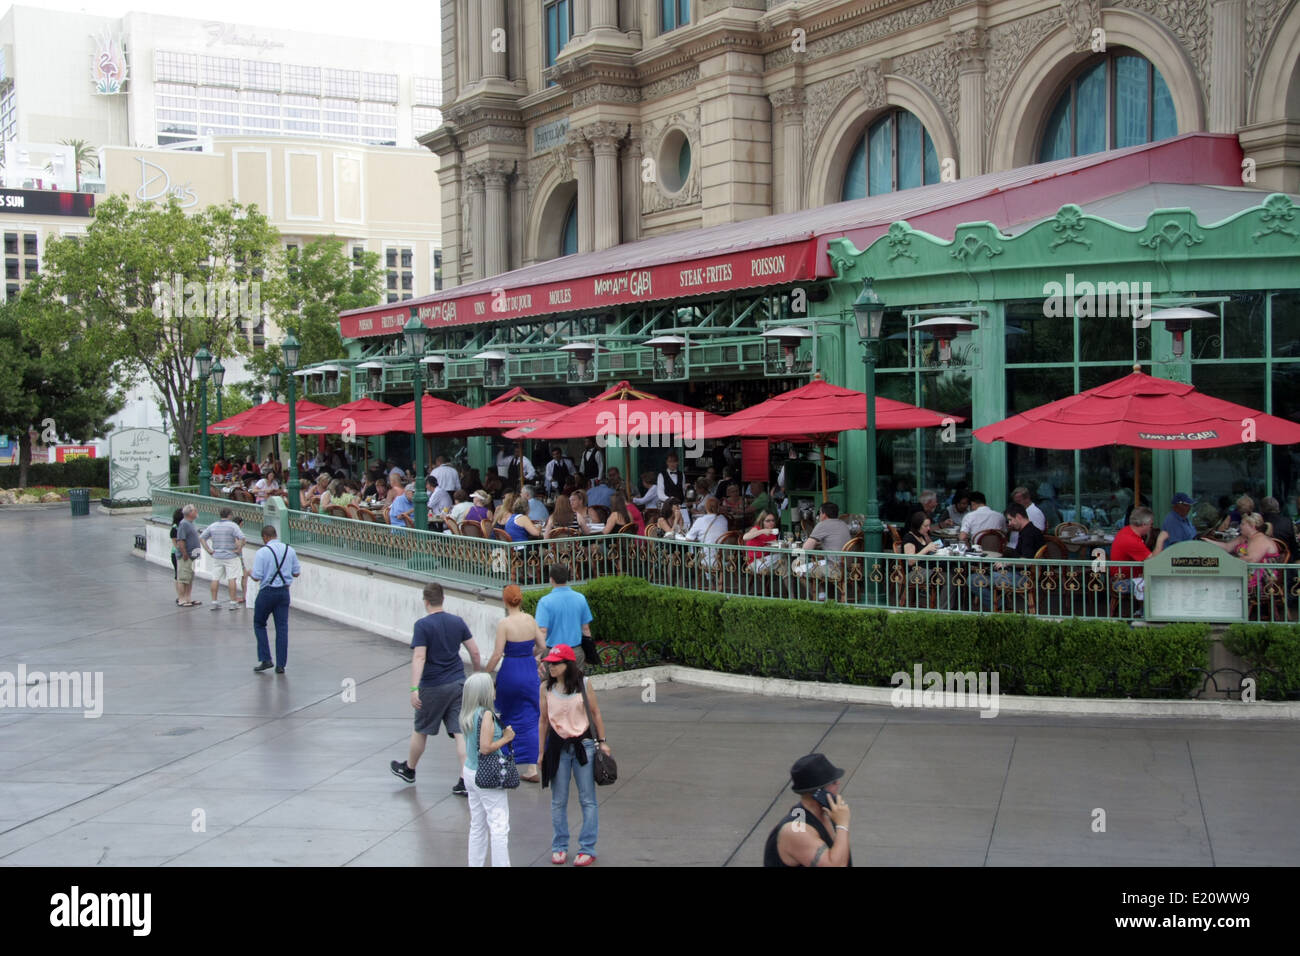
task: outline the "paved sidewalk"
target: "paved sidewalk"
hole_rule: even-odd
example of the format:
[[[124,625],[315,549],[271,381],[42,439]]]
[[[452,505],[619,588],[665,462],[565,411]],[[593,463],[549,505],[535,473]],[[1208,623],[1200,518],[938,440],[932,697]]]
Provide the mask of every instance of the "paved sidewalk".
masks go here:
[[[103,671],[105,712],[95,720],[70,711],[0,708],[0,865],[464,865],[468,809],[448,791],[457,774],[451,741],[432,738],[415,786],[405,786],[388,772],[388,760],[403,757],[411,724],[408,700],[409,651],[404,645],[294,611],[287,675],[255,674],[250,610],[176,609],[169,573],[130,554],[139,520],[98,515],[74,519],[62,509],[0,509],[0,546],[6,556],[0,671]],[[758,865],[767,831],[791,804],[787,767],[800,754],[820,749],[849,771],[844,792],[853,809],[852,842],[857,865],[1294,865],[1300,862],[1300,754],[1293,725],[1283,722],[997,716],[780,700],[661,683],[648,703],[639,687],[600,694],[622,779],[600,793],[600,865]],[[512,862],[549,866],[549,793],[526,783],[510,796]],[[1106,833],[1091,831],[1096,808],[1106,811]],[[356,703],[340,699],[347,679],[356,681]],[[579,815],[575,793],[570,812],[575,839]],[[207,582],[198,582],[195,597],[208,602]]]

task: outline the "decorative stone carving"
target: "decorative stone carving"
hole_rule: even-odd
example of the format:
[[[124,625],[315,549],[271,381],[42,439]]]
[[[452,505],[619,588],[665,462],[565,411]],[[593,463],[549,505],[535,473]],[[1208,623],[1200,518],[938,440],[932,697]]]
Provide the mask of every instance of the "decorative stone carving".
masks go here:
[[[681,189],[675,194],[668,193],[662,186],[658,174],[652,182],[642,184],[642,212],[647,214],[697,204],[701,198],[698,158],[700,154],[700,111],[698,105],[689,109],[642,124],[642,135],[647,155],[657,157],[666,135],[673,129],[680,129],[686,134],[694,158],[691,170]]]
[[[959,84],[958,59],[946,42],[894,59],[891,72],[897,75],[910,77],[928,89],[942,108],[953,128],[956,128],[959,109]]]
[[[1059,246],[1070,243],[1076,243],[1088,248],[1092,246],[1092,241],[1081,236],[1086,224],[1083,219],[1083,213],[1080,207],[1074,204],[1067,204],[1062,206],[1053,220],[1052,230],[1059,235],[1049,246],[1051,252],[1055,252]]]
[[[1092,30],[1101,27],[1100,0],[1061,0],[1064,16],[1072,35],[1075,50],[1080,51],[1090,49]]]
[[[985,78],[985,134],[991,133],[997,109],[1009,84],[1026,56],[1049,34],[1062,24],[1063,12],[1058,6],[1033,15],[991,28],[987,32],[989,49],[987,70]]]
[[[525,142],[525,130],[519,127],[485,126],[469,131],[466,140],[468,149],[487,143],[517,146],[523,146]]]
[[[804,153],[806,162],[810,160],[817,143],[831,116],[850,92],[861,87],[854,74],[846,73],[810,85],[805,88],[807,107],[804,112]]]
[[[867,108],[871,110],[883,109],[887,102],[884,74],[888,69],[888,62],[878,60],[858,67],[854,70],[854,79],[861,88]]]
[[[1275,27],[1281,20],[1281,9],[1284,5],[1284,0],[1249,0],[1244,4],[1246,16],[1246,65],[1248,77],[1253,80],[1261,64],[1264,48]]]
[[[764,70],[770,71],[799,62],[823,59],[840,51],[860,49],[881,38],[892,36],[926,23],[946,19],[948,12],[970,0],[931,0],[927,3],[916,4],[898,12],[874,19],[849,29],[810,41],[807,45],[806,53],[795,53],[788,44],[764,57]]]
[[[1113,5],[1138,10],[1161,22],[1177,39],[1192,62],[1207,102],[1210,100],[1209,65],[1210,42],[1209,37],[1210,25],[1209,4],[1204,0],[1115,0]],[[1173,84],[1174,78],[1165,76],[1166,82]],[[1249,0],[1246,6],[1251,6],[1255,0]]]
[[[667,78],[649,83],[641,90],[641,100],[650,101],[693,87],[698,84],[700,78],[698,66],[693,66],[688,69]]]
[[[1297,207],[1286,194],[1270,194],[1263,204],[1263,209],[1260,213],[1260,221],[1264,228],[1252,234],[1252,240],[1257,243],[1261,238],[1271,235],[1284,235],[1295,241],[1300,238],[1300,233],[1286,225],[1295,221]]]
[[[514,171],[515,164],[514,160],[489,159],[473,165],[481,167],[477,172],[482,176],[485,186],[496,187],[504,187]]]
[[[919,257],[909,250],[913,230],[904,222],[895,222],[890,225],[886,238],[889,247],[891,251],[888,261],[892,263],[898,257],[910,259],[914,262],[919,262]]]
[[[532,210],[537,186],[557,164],[557,160],[562,150],[553,150],[531,159],[527,163],[525,176],[527,188],[527,209]]]
[[[593,149],[610,150],[617,150],[618,144],[626,135],[627,123],[605,122],[596,122],[583,127],[581,132]]]
[[[974,27],[950,35],[945,41],[945,47],[949,54],[956,55],[960,72],[982,71],[985,69],[988,50],[988,38],[986,30],[980,27]]]
[[[641,91],[634,87],[620,86],[609,84],[597,84],[574,91],[572,101],[574,110],[596,103],[619,103],[624,104],[641,102]]]
[[[775,91],[768,96],[777,118],[783,120],[799,116],[805,103],[804,89],[792,87]]]

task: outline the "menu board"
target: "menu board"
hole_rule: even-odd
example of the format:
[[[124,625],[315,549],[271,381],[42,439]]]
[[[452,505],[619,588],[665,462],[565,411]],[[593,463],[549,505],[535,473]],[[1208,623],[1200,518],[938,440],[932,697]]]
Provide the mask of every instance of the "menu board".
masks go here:
[[[1221,622],[1230,622],[1243,620],[1244,596],[1244,580],[1237,577],[1160,575],[1146,579],[1147,618],[1151,620],[1187,620]]]

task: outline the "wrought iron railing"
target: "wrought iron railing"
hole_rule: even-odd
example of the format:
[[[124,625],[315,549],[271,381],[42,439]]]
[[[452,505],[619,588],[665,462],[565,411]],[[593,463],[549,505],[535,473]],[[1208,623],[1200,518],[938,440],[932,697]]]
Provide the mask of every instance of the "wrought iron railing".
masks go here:
[[[192,503],[198,511],[197,522],[205,525],[217,520],[221,509],[229,507],[233,514],[242,517],[250,540],[258,540],[258,533],[264,521],[264,507],[259,504],[234,501],[225,497],[205,496],[199,495],[196,488],[155,489],[152,494],[152,516],[169,521],[175,510]]]

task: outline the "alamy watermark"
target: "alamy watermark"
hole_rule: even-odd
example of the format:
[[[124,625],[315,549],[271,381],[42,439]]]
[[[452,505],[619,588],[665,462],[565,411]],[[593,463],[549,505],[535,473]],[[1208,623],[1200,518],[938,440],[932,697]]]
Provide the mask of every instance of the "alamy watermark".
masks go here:
[[[16,673],[0,670],[0,709],[82,709],[86,719],[100,718],[103,712],[103,672],[52,672],[28,671],[25,664],[20,664]]]
[[[916,663],[912,674],[902,671],[894,673],[889,680],[892,686],[891,703],[896,708],[914,707],[925,708],[979,708],[981,718],[995,718],[999,711],[999,672],[923,672],[922,664]]]
[[[222,282],[183,281],[181,275],[175,275],[171,283],[157,282],[152,285],[153,299],[152,310],[157,317],[167,319],[175,317],[198,318],[237,318],[256,320],[263,318],[260,281],[229,280]]]
[[[698,458],[702,455],[705,436],[704,412],[660,411],[647,412],[636,408],[629,409],[628,403],[618,402],[618,411],[602,411],[596,416],[597,430],[595,439],[598,446],[604,448],[611,444],[611,439],[616,439],[618,444],[627,447],[666,448],[682,448],[687,458]]]
[[[1043,285],[1043,316],[1051,318],[1069,317],[1076,314],[1081,317],[1133,317],[1135,328],[1144,328],[1149,325],[1153,294],[1151,282],[1093,282],[1085,280],[1076,283],[1074,273],[1067,273],[1065,283],[1050,280]]]

